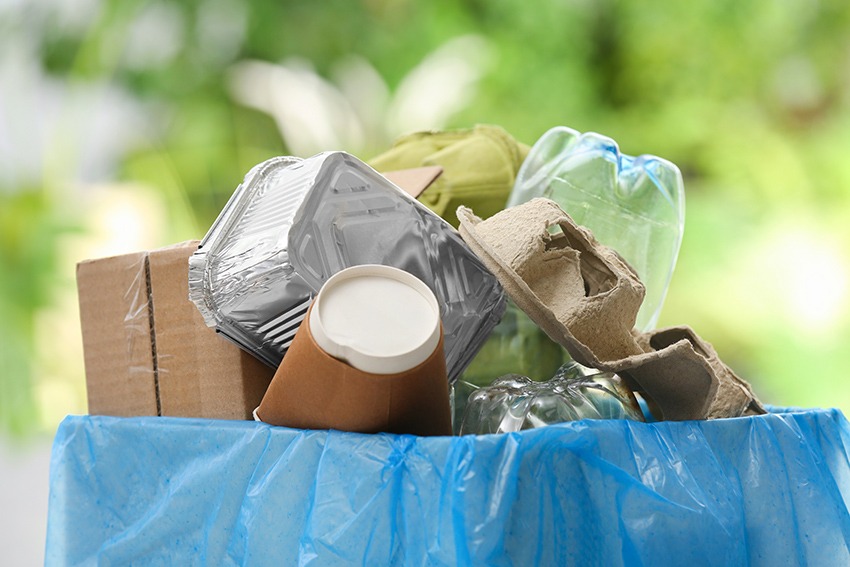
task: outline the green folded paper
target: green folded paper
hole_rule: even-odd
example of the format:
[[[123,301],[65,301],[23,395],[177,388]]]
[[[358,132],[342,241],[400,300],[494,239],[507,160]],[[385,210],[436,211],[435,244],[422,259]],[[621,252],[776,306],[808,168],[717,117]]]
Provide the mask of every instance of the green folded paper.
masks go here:
[[[527,145],[518,142],[501,127],[490,125],[477,125],[473,128],[439,132],[417,132],[399,138],[388,151],[370,160],[369,164],[380,172],[426,166],[441,166],[445,172],[418,198],[421,202],[456,228],[459,223],[456,214],[457,206],[464,205],[487,217],[503,210],[513,185],[518,171],[530,149]]]

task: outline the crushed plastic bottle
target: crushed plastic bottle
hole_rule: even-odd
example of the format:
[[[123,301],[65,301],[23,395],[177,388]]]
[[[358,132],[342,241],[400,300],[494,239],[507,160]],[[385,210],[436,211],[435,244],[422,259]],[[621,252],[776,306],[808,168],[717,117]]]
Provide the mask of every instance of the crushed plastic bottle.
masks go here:
[[[474,434],[503,433],[535,428],[551,424],[582,419],[626,419],[636,421],[644,421],[643,413],[635,396],[622,379],[616,374],[599,372],[571,361],[562,366],[554,377],[546,382],[535,382],[524,376],[509,374],[496,379],[491,385],[474,390],[468,397],[460,426],[457,430],[459,435]]]
[[[461,379],[459,379],[449,385],[449,398],[451,411],[452,429],[454,435],[460,435],[460,429],[467,404],[473,393],[479,389],[479,386],[473,384]]]
[[[537,197],[546,197],[556,202],[578,224],[589,228],[599,242],[617,251],[635,270],[646,287],[646,296],[637,318],[636,327],[647,331],[655,327],[677,259],[684,227],[684,188],[681,173],[672,162],[650,155],[631,157],[620,153],[617,143],[612,139],[592,132],[582,134],[568,127],[555,127],[546,132],[534,145],[518,174],[506,207],[518,205]]]

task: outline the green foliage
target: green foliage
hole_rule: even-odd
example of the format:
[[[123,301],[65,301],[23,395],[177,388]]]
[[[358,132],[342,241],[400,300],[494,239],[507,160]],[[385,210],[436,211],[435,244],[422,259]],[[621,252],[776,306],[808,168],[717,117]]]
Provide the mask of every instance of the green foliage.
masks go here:
[[[496,61],[482,82],[473,103],[452,118],[451,127],[468,127],[476,123],[496,123],[527,144],[556,124],[600,132],[617,140],[625,154],[656,153],[678,164],[684,173],[689,203],[684,247],[662,322],[689,323],[749,374],[774,389],[779,403],[834,403],[828,398],[808,398],[793,377],[797,369],[787,359],[829,358],[829,371],[839,374],[846,359],[835,346],[850,341],[848,324],[837,325],[830,340],[807,338],[775,327],[792,323],[719,297],[711,282],[726,279],[745,243],[756,242],[775,217],[806,212],[811,219],[830,218],[831,234],[847,237],[838,220],[850,213],[850,121],[847,71],[850,67],[850,4],[843,0],[804,1],[632,0],[448,1],[377,0],[313,2],[305,1],[103,0],[86,25],[69,26],[57,18],[44,18],[39,39],[43,68],[68,84],[103,80],[131,92],[153,118],[136,147],[125,156],[117,174],[121,180],[148,183],[162,192],[177,236],[198,238],[210,224],[244,174],[254,163],[289,152],[271,117],[238,105],[227,91],[228,71],[235,62],[253,58],[276,63],[296,55],[310,62],[321,76],[330,77],[339,61],[354,53],[370,61],[392,91],[423,58],[451,38],[472,33],[485,37],[496,51]],[[49,196],[56,188],[10,187],[0,192],[0,315],[4,321],[0,338],[0,428],[23,432],[33,411],[31,367],[33,315],[49,301],[58,239],[67,228],[60,219],[61,200]],[[134,45],[138,22],[153,17],[158,42],[140,49]],[[836,403],[850,404],[850,392]]]
[[[0,193],[0,370],[0,431],[5,430],[15,434],[22,434],[33,429],[38,415],[32,391],[33,378],[31,361],[34,354],[34,318],[37,311],[50,303],[50,291],[56,280],[56,238],[71,229],[47,194],[36,190],[22,190],[14,194]]]

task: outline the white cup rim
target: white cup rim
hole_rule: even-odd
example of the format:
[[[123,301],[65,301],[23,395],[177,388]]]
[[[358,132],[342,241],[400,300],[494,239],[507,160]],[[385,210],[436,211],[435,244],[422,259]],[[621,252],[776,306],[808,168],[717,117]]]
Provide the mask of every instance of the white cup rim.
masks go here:
[[[353,367],[365,372],[376,374],[397,374],[414,368],[427,360],[437,347],[442,334],[438,302],[434,294],[426,284],[410,273],[394,267],[374,264],[367,264],[350,267],[340,271],[326,281],[313,303],[308,323],[310,331],[317,345],[330,356],[344,361]],[[384,356],[366,352],[351,345],[340,344],[325,332],[321,315],[323,294],[345,280],[364,276],[380,277],[394,280],[404,284],[416,291],[424,298],[434,312],[433,325],[425,340],[404,352]]]

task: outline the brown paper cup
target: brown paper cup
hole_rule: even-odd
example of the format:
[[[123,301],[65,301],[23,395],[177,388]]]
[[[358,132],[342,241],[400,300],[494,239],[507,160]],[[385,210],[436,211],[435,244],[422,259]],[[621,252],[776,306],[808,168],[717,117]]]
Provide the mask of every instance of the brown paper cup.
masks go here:
[[[326,291],[333,288],[334,280],[340,283],[352,277],[377,273],[395,280],[400,274],[387,274],[386,270],[398,270],[381,266],[361,266],[341,272],[328,281],[308,312],[255,414],[259,420],[275,425],[311,429],[333,429],[366,433],[385,432],[424,435],[451,435],[451,415],[442,330],[438,318],[433,320],[429,337],[412,351],[395,356],[365,355],[335,343],[326,333],[324,318],[340,314],[330,306],[322,307]],[[428,294],[434,310],[438,308],[432,293],[416,279],[423,297]],[[317,327],[319,342],[311,329],[312,324]],[[343,334],[353,334],[346,323]],[[421,350],[424,344],[434,345],[437,338],[436,346]],[[328,352],[319,345],[327,343]],[[327,353],[332,351],[339,359]]]

